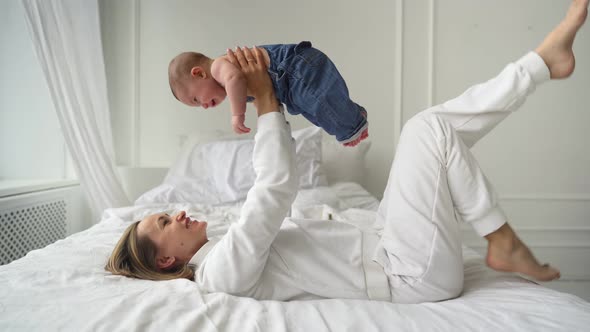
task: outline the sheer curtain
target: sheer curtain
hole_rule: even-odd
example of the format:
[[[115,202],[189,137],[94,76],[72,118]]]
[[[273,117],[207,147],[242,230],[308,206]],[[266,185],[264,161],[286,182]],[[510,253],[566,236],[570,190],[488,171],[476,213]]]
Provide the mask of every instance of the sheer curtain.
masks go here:
[[[118,178],[114,164],[114,153],[106,86],[106,79],[100,31],[98,0],[22,0],[25,11],[25,18],[30,30],[34,48],[44,73],[69,151],[73,158],[76,170],[94,216],[98,216],[106,208],[128,205],[129,201]]]

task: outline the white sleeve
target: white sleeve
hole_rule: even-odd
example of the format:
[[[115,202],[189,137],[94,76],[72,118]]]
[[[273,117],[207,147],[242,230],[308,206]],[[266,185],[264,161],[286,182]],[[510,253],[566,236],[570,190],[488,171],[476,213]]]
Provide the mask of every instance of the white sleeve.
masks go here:
[[[224,292],[238,295],[247,293],[258,281],[267,261],[270,248],[296,195],[298,186],[298,177],[295,168],[295,146],[289,125],[283,113],[271,112],[258,117],[258,131],[255,137],[255,145],[253,155],[253,165],[256,176],[255,183],[249,191],[241,212],[239,221],[231,226],[226,234],[211,250],[196,271],[195,280],[203,290],[211,292]]]

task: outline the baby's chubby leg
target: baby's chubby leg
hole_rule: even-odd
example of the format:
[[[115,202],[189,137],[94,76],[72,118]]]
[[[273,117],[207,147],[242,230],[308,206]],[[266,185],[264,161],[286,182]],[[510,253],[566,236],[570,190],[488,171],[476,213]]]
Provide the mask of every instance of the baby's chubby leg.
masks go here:
[[[289,98],[285,102],[290,113],[302,115],[315,125],[321,127],[329,134],[335,137],[338,142],[346,146],[354,146],[364,139],[368,137],[368,130],[367,111],[360,105],[351,100],[346,82],[334,64],[326,54],[314,48],[308,43],[302,42],[294,50],[298,57],[293,57],[289,66],[291,73],[285,74],[289,84]]]

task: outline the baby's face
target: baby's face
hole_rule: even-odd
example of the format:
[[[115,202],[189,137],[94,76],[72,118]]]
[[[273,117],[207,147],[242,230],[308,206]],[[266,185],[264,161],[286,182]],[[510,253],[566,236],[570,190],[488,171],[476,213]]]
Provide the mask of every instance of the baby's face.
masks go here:
[[[214,107],[223,102],[226,96],[226,91],[218,82],[210,77],[205,78],[195,77],[190,78],[190,81],[181,89],[177,95],[181,102],[189,106],[198,107],[202,107],[206,109],[210,107]]]

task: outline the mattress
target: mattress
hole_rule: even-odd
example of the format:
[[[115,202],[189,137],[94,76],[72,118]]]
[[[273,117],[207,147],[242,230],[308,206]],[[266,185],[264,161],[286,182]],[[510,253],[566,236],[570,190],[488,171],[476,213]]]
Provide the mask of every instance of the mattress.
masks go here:
[[[100,222],[89,229],[30,253],[21,259],[0,267],[0,331],[39,331],[62,330],[87,331],[328,331],[428,331],[432,330],[455,331],[580,331],[590,330],[590,304],[576,296],[551,290],[512,274],[495,272],[486,267],[482,257],[464,246],[465,286],[461,297],[443,302],[408,305],[374,301],[332,299],[288,302],[262,301],[219,293],[207,294],[200,291],[194,282],[188,280],[154,281],[139,280],[110,275],[103,268],[110,253],[125,228],[132,222],[154,212],[185,209],[209,220],[209,236],[223,234],[239,214],[241,202],[227,205],[202,205],[168,204],[135,206],[106,210]],[[379,202],[357,183],[338,183],[333,185],[300,191],[291,212],[295,217],[320,216],[356,222],[362,227],[370,227]]]

